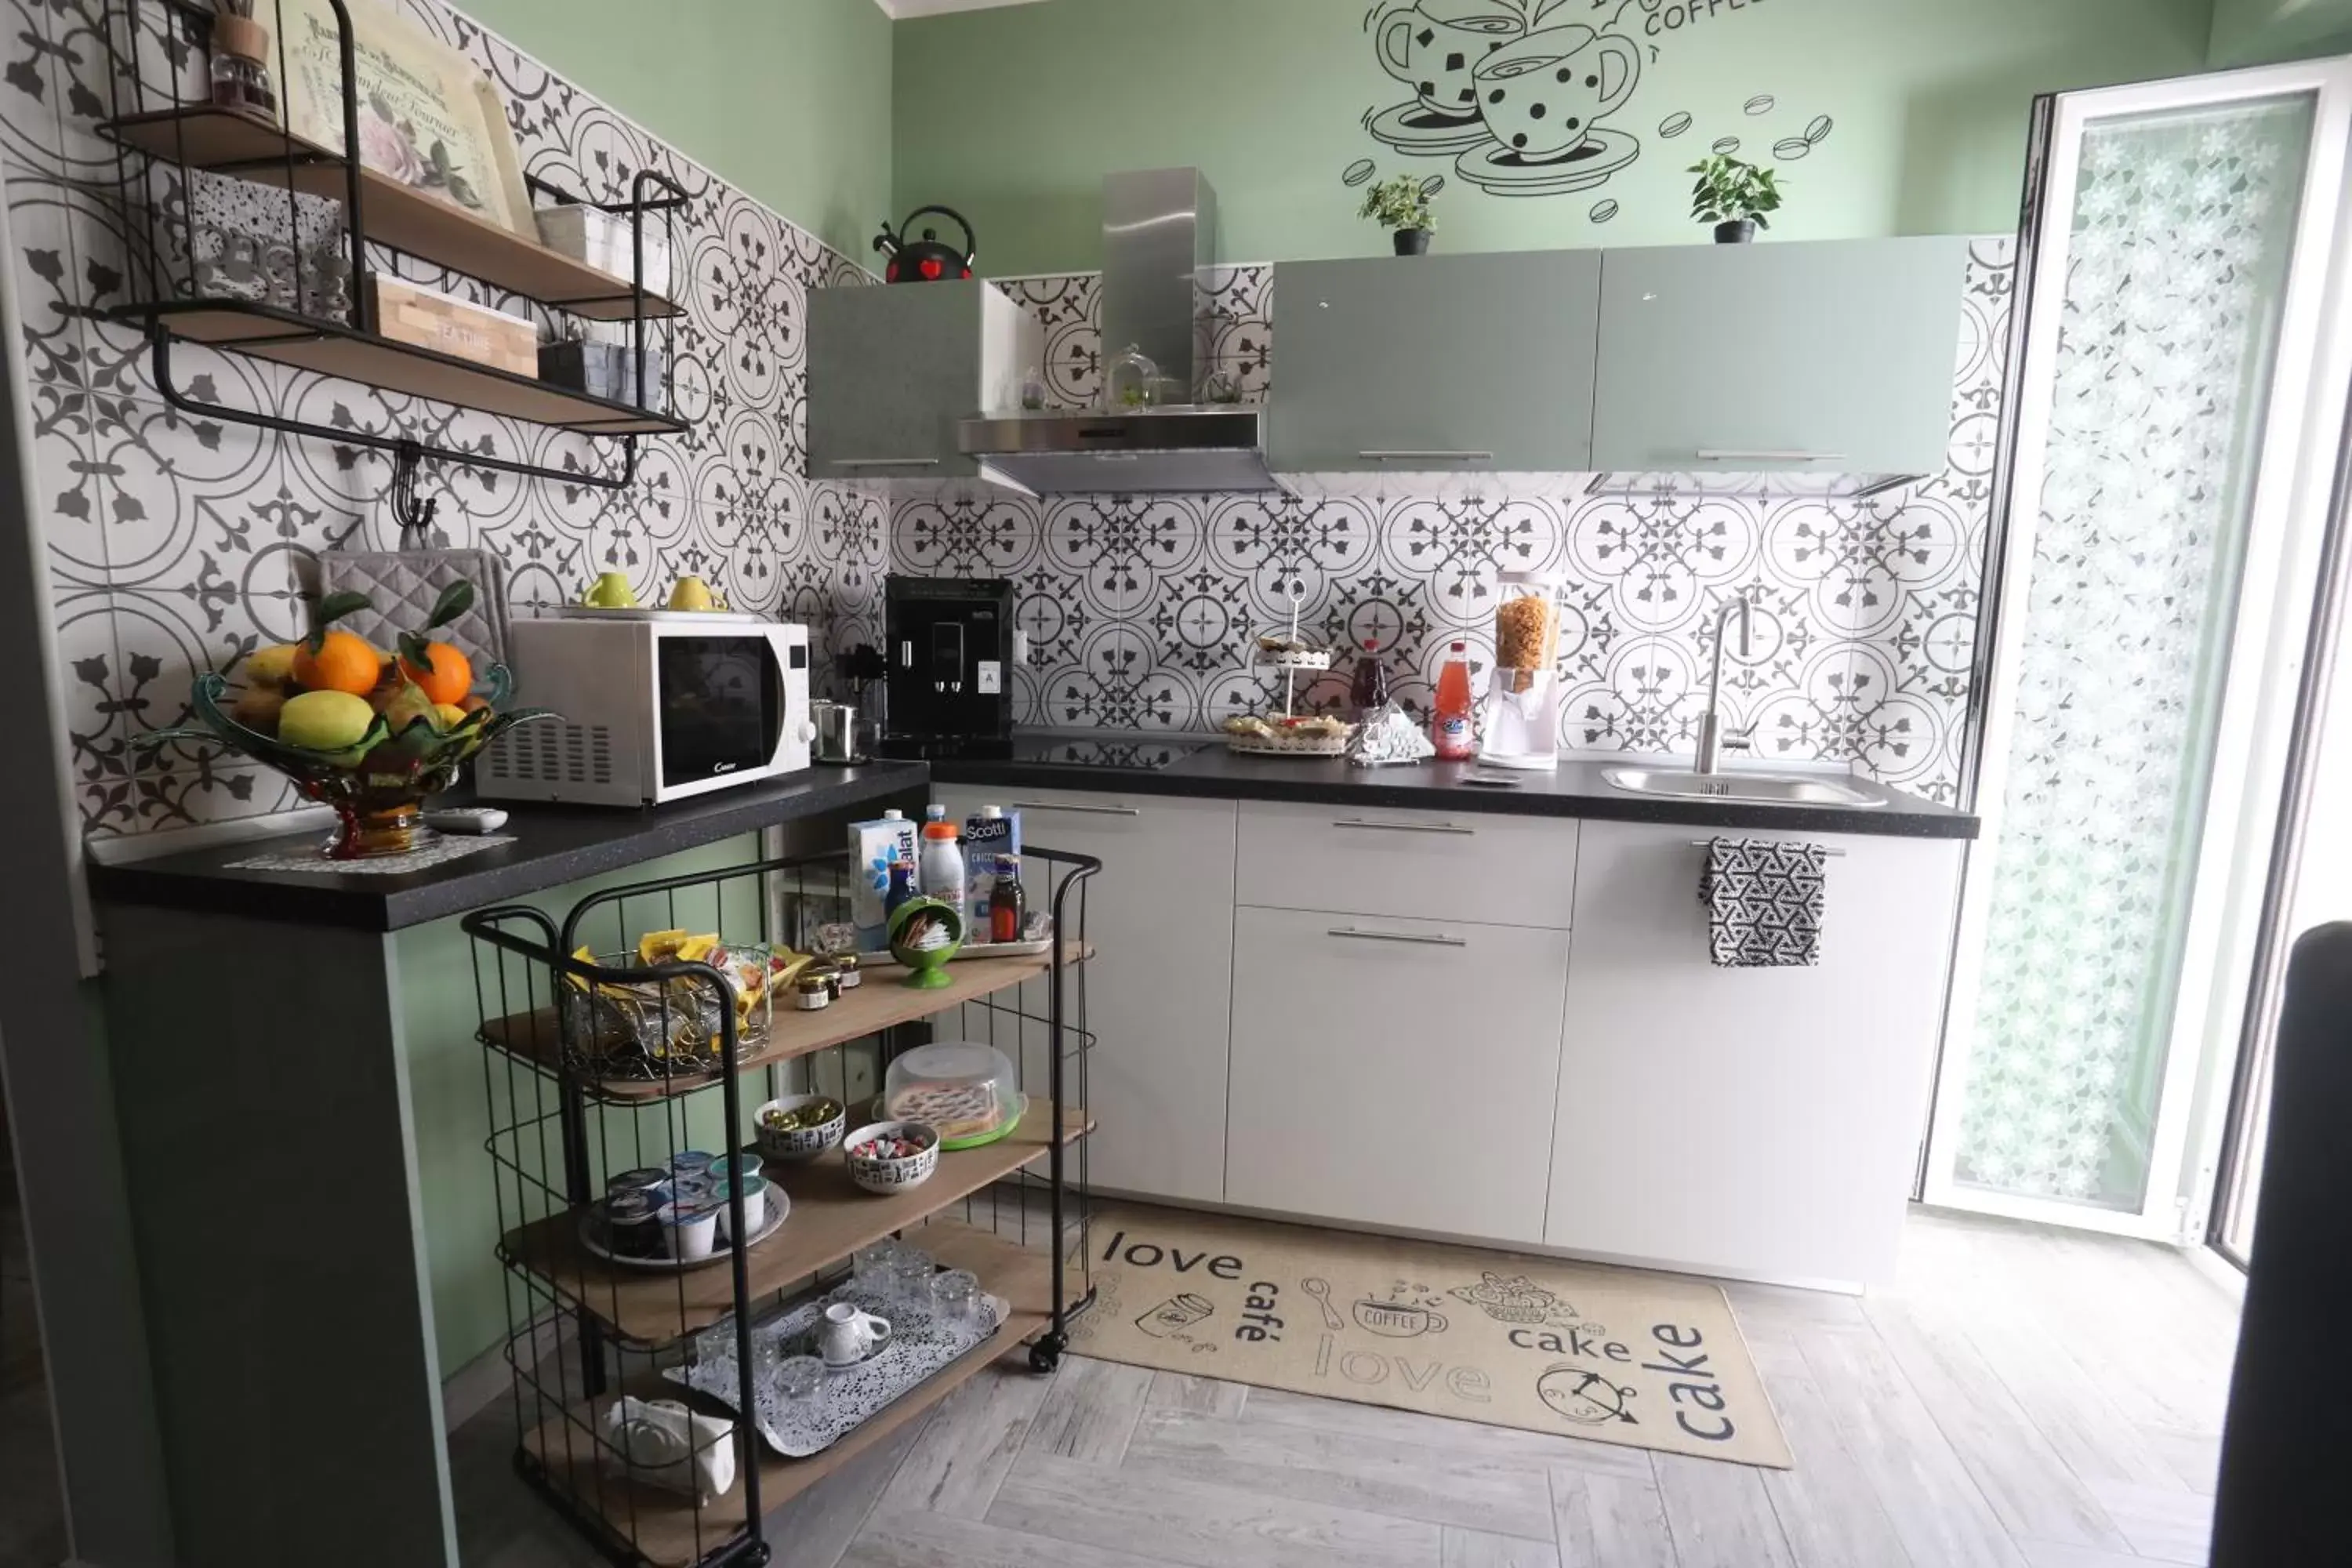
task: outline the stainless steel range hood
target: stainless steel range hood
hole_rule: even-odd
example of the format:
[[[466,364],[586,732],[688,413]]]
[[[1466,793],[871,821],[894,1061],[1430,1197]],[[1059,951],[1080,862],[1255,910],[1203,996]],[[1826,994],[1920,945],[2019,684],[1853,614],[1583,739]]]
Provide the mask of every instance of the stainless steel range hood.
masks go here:
[[[961,422],[959,449],[979,460],[983,478],[1028,493],[1270,490],[1280,488],[1265,464],[1263,409],[1255,406],[1189,405],[1110,411],[992,413]],[[1133,344],[1181,386],[1197,390],[1210,342],[1200,310],[1202,276],[1214,261],[1216,216],[1214,193],[1198,169],[1176,168],[1110,174],[1104,180],[1104,259],[1101,313],[1104,363]]]

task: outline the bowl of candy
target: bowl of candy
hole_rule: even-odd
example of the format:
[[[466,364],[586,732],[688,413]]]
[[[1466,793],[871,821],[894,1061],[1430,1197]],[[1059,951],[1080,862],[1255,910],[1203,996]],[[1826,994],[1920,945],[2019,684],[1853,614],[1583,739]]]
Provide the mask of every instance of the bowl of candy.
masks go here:
[[[210,669],[194,678],[188,706],[194,722],[152,732],[133,742],[145,748],[190,742],[215,744],[271,767],[289,779],[302,796],[334,809],[338,827],[321,848],[329,859],[353,859],[409,852],[436,837],[419,821],[425,801],[455,783],[463,763],[509,729],[553,715],[545,710],[513,708],[511,675],[494,663],[478,678],[466,653],[428,635],[462,616],[474,601],[472,585],[460,582],[445,590],[422,629],[400,635],[397,652],[386,652],[331,623],[371,604],[363,594],[333,594],[319,605],[311,634],[300,642],[258,648],[236,667],[243,685],[232,698],[228,677]]]
[[[936,1129],[913,1121],[885,1121],[860,1127],[845,1142],[845,1153],[851,1180],[863,1190],[885,1196],[922,1184],[936,1171],[940,1157],[940,1138]]]
[[[767,1158],[786,1162],[808,1161],[841,1142],[845,1125],[845,1108],[833,1097],[813,1093],[788,1096],[761,1105],[755,1116],[755,1134],[759,1149]]]

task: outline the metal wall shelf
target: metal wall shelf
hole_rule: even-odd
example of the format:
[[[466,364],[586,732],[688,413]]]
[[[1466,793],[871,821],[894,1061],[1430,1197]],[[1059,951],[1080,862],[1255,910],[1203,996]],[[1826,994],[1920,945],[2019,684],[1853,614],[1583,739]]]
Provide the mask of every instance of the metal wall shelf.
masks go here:
[[[608,321],[667,318],[683,313],[677,301],[633,289],[630,283],[362,165],[363,237],[578,316]],[[273,122],[242,111],[202,104],[125,117],[101,127],[108,135],[144,153],[197,169],[314,195],[341,199],[349,174],[341,155],[281,131]]]

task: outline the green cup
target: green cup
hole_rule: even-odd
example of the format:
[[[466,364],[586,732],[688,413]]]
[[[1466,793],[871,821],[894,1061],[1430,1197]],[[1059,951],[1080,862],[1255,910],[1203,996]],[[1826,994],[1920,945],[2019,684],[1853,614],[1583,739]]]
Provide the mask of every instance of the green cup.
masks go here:
[[[888,952],[909,972],[903,984],[915,989],[940,989],[952,984],[945,966],[963,942],[966,928],[963,913],[951,903],[920,896],[902,903],[888,918]]]

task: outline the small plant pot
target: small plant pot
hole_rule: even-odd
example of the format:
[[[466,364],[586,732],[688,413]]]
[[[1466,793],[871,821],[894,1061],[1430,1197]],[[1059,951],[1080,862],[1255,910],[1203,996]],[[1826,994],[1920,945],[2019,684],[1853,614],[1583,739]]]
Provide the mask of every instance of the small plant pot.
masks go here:
[[[1757,222],[1750,218],[1729,221],[1717,225],[1714,229],[1715,241],[1719,244],[1746,244],[1754,241],[1758,227]]]
[[[1432,237],[1430,230],[1418,228],[1400,228],[1391,232],[1395,255],[1401,257],[1427,255]]]

